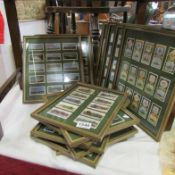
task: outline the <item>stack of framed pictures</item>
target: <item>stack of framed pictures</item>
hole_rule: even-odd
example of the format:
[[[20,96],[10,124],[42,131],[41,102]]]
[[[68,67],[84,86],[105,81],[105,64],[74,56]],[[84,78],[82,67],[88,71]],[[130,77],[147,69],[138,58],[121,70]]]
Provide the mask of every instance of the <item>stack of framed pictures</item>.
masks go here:
[[[96,86],[80,83],[76,83],[78,84],[73,85],[58,96],[51,99],[43,106],[38,109],[32,113],[32,117],[36,119],[40,122],[31,132],[31,135],[33,139],[39,142],[46,144],[57,152],[57,154],[61,154],[66,155],[74,159],[94,167],[97,165],[98,161],[102,156],[107,146],[116,143],[120,141],[125,140],[130,137],[137,133],[137,129],[132,126],[140,121],[135,117],[126,109],[121,108],[125,105],[127,97],[125,93],[121,93],[111,90],[106,89]]]
[[[74,83],[78,81],[84,82],[84,69],[87,70],[85,76],[86,80],[89,84],[93,82],[92,78],[91,61],[90,62],[91,56],[90,39],[86,36],[82,37],[82,42],[80,35],[40,35],[36,36],[28,36],[24,37],[24,44],[23,77],[23,87],[24,91],[23,96],[23,100],[25,103],[42,102],[43,96],[49,94],[61,92],[65,89],[70,86]]]
[[[174,32],[154,29],[150,27],[146,27],[137,25],[119,24],[109,23],[109,30],[107,38],[111,38],[112,33],[111,27],[117,30],[116,39],[114,46],[114,50],[110,52],[112,56],[111,56],[109,61],[106,59],[106,66],[110,61],[110,66],[101,67],[101,72],[107,72],[106,77],[104,73],[100,78],[99,85],[111,88],[116,89],[122,92],[127,92],[129,96],[130,104],[127,109],[141,120],[140,126],[156,140],[159,140],[163,131],[171,126],[174,115],[173,109],[175,100],[174,96],[175,88],[175,77],[174,79],[175,66],[174,62],[175,44],[174,42],[175,36]],[[115,64],[116,52],[119,49],[117,62]],[[119,38],[122,38],[120,49],[118,45]],[[110,39],[108,39],[106,48],[110,47]]]

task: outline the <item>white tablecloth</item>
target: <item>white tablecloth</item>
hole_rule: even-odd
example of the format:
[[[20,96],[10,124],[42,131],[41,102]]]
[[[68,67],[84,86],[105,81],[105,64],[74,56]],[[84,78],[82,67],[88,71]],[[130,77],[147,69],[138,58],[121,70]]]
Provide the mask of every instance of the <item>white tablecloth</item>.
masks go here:
[[[82,174],[93,175],[161,175],[161,169],[159,159],[159,143],[156,142],[142,131],[140,129],[138,134],[126,141],[114,145],[108,148],[104,155],[100,161],[96,169],[90,167],[83,164],[70,159],[64,156],[56,156],[55,152],[46,146],[35,142],[30,138],[30,132],[37,122],[37,121],[30,117],[30,113],[42,105],[43,104],[22,104],[22,91],[20,90],[18,85],[15,85],[0,104],[0,121],[2,125],[4,132],[4,136],[0,142],[0,154],[35,163],[59,169],[63,169],[65,170]]]

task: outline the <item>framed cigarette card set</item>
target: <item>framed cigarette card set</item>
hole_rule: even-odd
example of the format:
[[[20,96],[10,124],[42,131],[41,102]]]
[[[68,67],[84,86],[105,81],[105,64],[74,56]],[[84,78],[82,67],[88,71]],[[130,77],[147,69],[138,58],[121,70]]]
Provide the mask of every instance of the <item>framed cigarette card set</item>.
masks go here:
[[[105,38],[106,40],[104,47],[104,50],[102,54],[101,55],[101,65],[102,66],[98,65],[99,69],[98,72],[99,70],[99,76],[98,76],[99,78],[97,83],[102,85],[104,88],[105,82],[105,80],[104,82],[106,75],[107,77],[108,71],[108,67],[110,63],[114,46],[115,40],[114,41],[117,31],[115,28],[116,28],[116,25],[111,24],[107,29],[107,34]]]
[[[124,33],[122,24],[120,27],[120,24],[116,27],[115,23],[111,23],[110,25],[109,23],[109,31],[108,37],[109,35],[107,46],[106,44],[106,48],[112,48],[106,51],[106,59],[104,59],[104,67],[100,68],[102,69],[101,71],[99,85],[103,86],[101,87],[106,87],[110,89],[114,87],[113,81],[114,82],[116,78],[115,72],[118,70],[119,63],[118,65],[120,59],[119,58],[120,53],[122,50],[122,44]]]
[[[75,82],[80,81],[84,81],[83,66],[81,48],[80,43],[81,45],[81,40],[80,36],[67,35],[52,36],[54,35],[41,35],[39,36],[28,36],[24,37],[24,57],[23,64],[24,62],[23,69],[23,84],[24,90],[23,97],[23,101],[28,103],[37,102],[41,102],[44,95],[48,94],[52,94],[57,92],[61,92],[65,89],[70,86]]]
[[[127,106],[125,105],[127,97],[125,93],[118,93],[115,89],[115,91],[88,84],[80,83],[80,82],[73,85],[55,97],[55,95],[47,95],[45,98],[46,104],[32,113],[32,117],[38,120],[40,123],[35,126],[31,132],[32,138],[36,141],[44,144],[56,151],[58,155],[61,154],[84,163],[90,166],[95,167],[102,156],[107,146],[114,144],[129,138],[137,133],[137,129],[132,126],[140,121],[135,116],[126,109],[121,107]]]
[[[83,143],[77,147],[73,148],[68,146],[66,140],[63,135],[60,135],[60,133],[56,132],[45,125],[39,123],[32,129],[31,133],[31,137],[36,141],[46,145],[57,152],[57,155],[65,155],[75,160],[77,160],[86,164],[93,167],[96,167],[99,160],[102,156],[106,148],[109,146],[125,140],[133,136],[138,132],[136,128],[132,126],[114,133],[107,136],[100,142],[91,142]]]
[[[106,52],[106,45],[108,41],[108,38],[106,38],[108,35],[109,31],[109,27],[108,23],[103,23],[101,31],[100,40],[98,52],[97,65],[95,65],[95,70],[97,70],[97,75],[94,75],[95,79],[94,82],[95,80],[95,84],[99,84],[98,83],[100,80],[101,75],[99,74],[101,74],[101,70],[104,64],[104,58],[105,58],[104,56]]]
[[[57,127],[60,127],[67,130],[90,138],[96,140],[102,140],[105,135],[106,131],[110,125],[110,123],[118,112],[120,108],[126,101],[126,97],[122,92],[121,94],[111,90],[104,89],[99,87],[81,83],[77,83],[77,84],[68,89],[61,94],[57,98],[46,104],[34,112],[32,113],[32,117],[40,121],[41,122],[45,122]]]
[[[84,82],[87,83],[92,84],[94,83],[93,78],[93,54],[92,50],[91,37],[87,36],[83,36],[82,34],[81,39],[81,43],[82,59],[83,63],[84,75]]]
[[[122,108],[116,115],[111,124],[111,125],[105,135],[110,135],[126,128],[128,128],[139,123],[140,120],[136,117],[128,110],[126,108]],[[54,125],[48,125],[47,123],[47,127],[48,126],[54,130],[60,133],[61,132],[65,139],[66,139],[67,143],[70,147],[75,147],[83,143],[88,143],[90,139],[81,135],[68,131],[64,129],[60,129],[56,127],[52,126]],[[51,100],[51,96],[46,96],[50,99],[49,100]],[[53,94],[52,97],[53,100],[55,98]],[[48,100],[46,101],[47,103],[48,101]],[[45,122],[44,124],[46,124]]]
[[[111,53],[113,55],[113,59],[110,67],[106,71],[108,74],[107,78],[101,78],[101,85],[105,87],[116,89],[122,92],[126,92],[129,96],[130,105],[128,106],[128,110],[138,117],[141,120],[140,125],[141,127],[156,140],[159,140],[163,131],[169,126],[169,121],[172,114],[172,110],[174,106],[175,78],[174,79],[175,65],[175,42],[174,44],[175,37],[174,32],[170,32],[159,30],[158,31],[149,27],[145,27],[137,25],[121,24],[116,24],[116,30],[121,31],[116,35],[115,40],[119,40],[118,39],[121,33],[123,34],[121,44],[119,51],[122,47],[122,50],[117,53],[118,61],[115,65],[115,52]],[[116,41],[114,47],[117,48],[117,41]],[[107,83],[102,84],[102,80]],[[102,68],[104,72],[106,68]],[[115,24],[109,24],[110,26]],[[109,36],[112,34],[109,32]]]

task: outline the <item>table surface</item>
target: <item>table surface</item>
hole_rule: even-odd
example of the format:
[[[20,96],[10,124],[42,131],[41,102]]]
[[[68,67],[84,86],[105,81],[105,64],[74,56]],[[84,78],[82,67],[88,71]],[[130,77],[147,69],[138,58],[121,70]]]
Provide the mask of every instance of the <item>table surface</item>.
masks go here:
[[[76,173],[91,175],[161,175],[161,167],[159,157],[159,143],[156,142],[149,136],[141,130],[133,137],[123,142],[114,145],[109,147],[106,151],[104,155],[95,169],[88,166],[79,162],[64,156],[56,156],[55,152],[46,146],[39,143],[33,141],[30,137],[30,132],[32,128],[36,125],[37,121],[31,118],[30,114],[35,110],[43,104],[22,104],[22,92],[16,83],[4,99],[0,104],[0,121],[3,128],[4,136],[0,142],[0,154],[19,159],[58,169],[62,169]]]

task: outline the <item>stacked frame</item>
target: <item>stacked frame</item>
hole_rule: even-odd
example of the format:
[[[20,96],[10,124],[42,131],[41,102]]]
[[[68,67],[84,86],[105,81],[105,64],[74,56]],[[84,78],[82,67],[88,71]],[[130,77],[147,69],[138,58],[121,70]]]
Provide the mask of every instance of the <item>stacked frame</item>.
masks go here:
[[[38,36],[28,36],[24,37],[24,57],[23,64],[23,90],[24,88],[23,99],[24,103],[41,102],[43,101],[43,96],[47,94],[52,94],[57,92],[61,92],[65,89],[70,86],[74,83],[78,81],[84,81],[83,66],[82,60],[81,45],[80,47],[81,41],[81,36],[65,35],[40,35]]]
[[[68,89],[58,96],[52,95],[46,95],[45,100],[46,104],[42,107],[32,113],[32,116],[40,122],[35,126],[31,132],[31,137],[36,141],[44,144],[48,146],[60,154],[65,155],[75,160],[77,160],[93,167],[96,167],[100,157],[102,157],[105,150],[108,146],[119,142],[129,138],[137,133],[137,129],[133,125],[138,123],[139,119],[134,116],[126,109],[122,109],[121,107],[125,106],[126,98],[125,93],[119,93],[115,91],[106,89],[92,85],[85,84],[81,83],[77,83]],[[89,127],[89,123],[93,124]]]
[[[97,74],[96,76],[94,75],[95,84],[98,85],[100,80],[100,76],[102,75],[100,75],[102,67],[104,63],[103,62],[104,56],[103,56],[105,52],[106,48],[105,50],[107,41],[106,35],[107,37],[109,28],[108,23],[101,23],[103,24],[102,26],[100,38],[100,42],[98,52],[97,64],[95,68],[93,69],[96,70],[97,70]]]
[[[115,91],[105,89],[95,86],[81,83],[77,83],[70,88],[66,90],[62,93],[56,98],[50,102],[46,104],[32,113],[32,117],[36,119],[41,122],[47,123],[54,126],[63,128],[64,129],[90,138],[93,140],[98,140],[98,141],[102,140],[106,133],[106,131],[109,127],[111,122],[120,109],[123,104],[125,103],[126,99],[126,95],[123,93],[119,93]],[[86,123],[86,126],[82,127],[82,123]]]
[[[122,30],[123,36],[122,43],[120,48],[122,49],[119,53],[117,65],[115,71],[115,77],[113,81],[111,81],[110,76],[110,72],[106,79],[107,84],[105,84],[108,88],[112,87],[122,92],[128,92],[130,104],[127,108],[142,121],[138,125],[157,141],[160,140],[161,135],[164,130],[171,127],[173,115],[173,108],[175,100],[174,96],[175,88],[175,80],[174,78],[175,66],[174,62],[175,58],[174,54],[175,52],[175,43],[174,45],[175,36],[174,32],[162,30],[158,30],[151,27],[147,27],[139,25],[119,24],[116,23],[116,30],[120,28]],[[112,65],[108,68],[108,72],[112,71]],[[116,37],[118,37],[118,33]],[[108,84],[112,83],[112,85]]]
[[[112,145],[125,140],[133,136],[138,132],[136,128],[132,126],[128,128],[124,129],[123,129],[104,138],[102,142],[100,143],[96,143],[98,142],[93,143],[87,147],[86,143],[81,145],[78,147],[74,148],[70,148],[67,144],[65,138],[57,132],[40,123],[39,123],[32,129],[31,133],[31,137],[36,141],[46,145],[52,149],[56,151],[57,155],[65,155],[75,160],[77,160],[95,168],[96,167],[100,157],[102,157],[105,150],[108,146]]]
[[[128,128],[139,123],[140,120],[136,117],[128,110],[123,106],[119,111],[113,120],[109,129],[106,133],[106,135],[112,134],[120,131],[121,130],[125,130],[123,129]],[[50,128],[62,134],[66,140],[68,145],[71,147],[75,147],[81,144],[86,144],[87,146],[87,143],[92,142],[88,140],[90,139],[88,138],[75,133],[68,131],[64,129],[60,129],[51,125],[44,123],[44,125],[46,125]],[[54,96],[56,95],[45,96],[45,102],[47,103],[57,97]]]
[[[106,79],[108,72],[108,67],[112,58],[110,57],[112,57],[112,53],[114,48],[114,42],[115,44],[114,40],[116,36],[117,33],[116,26],[115,24],[110,24],[108,30],[108,34],[107,36],[109,37],[106,37],[107,41],[105,47],[106,48],[108,48],[104,50],[107,51],[103,53],[102,58],[103,66],[101,66],[99,81],[99,84],[101,84],[103,88],[104,86],[105,88]]]
[[[123,30],[123,26],[119,24],[116,28],[116,23],[109,23],[108,40],[106,47],[107,48],[108,48],[106,53],[104,53],[105,57],[104,62],[104,67],[102,67],[102,69],[100,79],[100,85],[104,87],[109,87],[107,88],[111,89],[114,87],[114,83],[116,79],[116,72],[118,69],[120,58],[121,57],[119,57],[122,50],[122,43],[124,34]]]
[[[82,58],[83,62],[84,74],[84,82],[86,83],[93,84],[94,80],[93,82],[93,69],[92,65],[93,61],[92,58],[93,60],[93,54],[92,50],[91,37],[82,35],[81,38],[81,42]]]
[[[166,126],[174,104],[175,81],[174,76],[175,66],[174,61],[175,45],[174,41],[175,37],[174,33],[151,30],[151,28],[140,28],[136,26],[125,26],[125,35],[123,49],[121,56],[120,71],[119,69],[117,84],[116,83],[117,88],[128,93],[131,102],[128,108],[132,113],[136,115],[141,119],[140,126],[153,137],[157,140],[159,140],[161,136],[162,131],[166,129]]]

